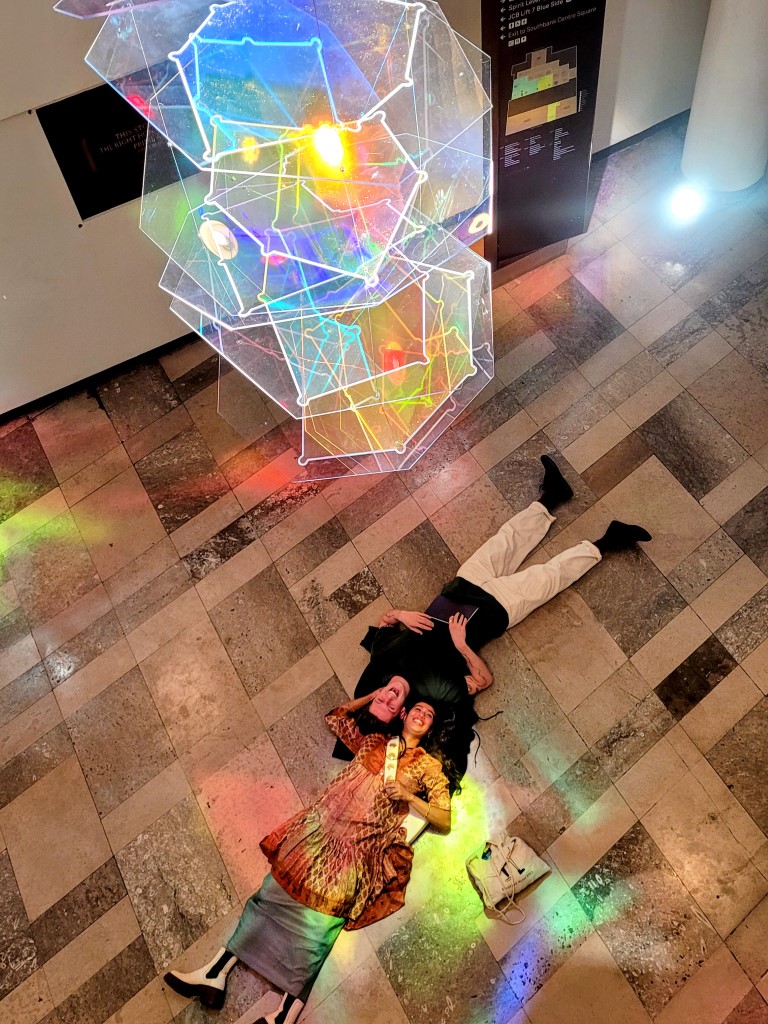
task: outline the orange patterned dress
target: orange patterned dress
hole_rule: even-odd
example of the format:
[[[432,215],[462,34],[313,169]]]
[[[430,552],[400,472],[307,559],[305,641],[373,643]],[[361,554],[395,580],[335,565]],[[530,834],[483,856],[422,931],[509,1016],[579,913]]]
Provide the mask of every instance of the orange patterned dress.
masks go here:
[[[326,715],[327,726],[356,754],[352,762],[336,777],[315,803],[292,818],[266,837],[260,844],[270,863],[274,879],[297,901],[322,913],[346,919],[345,929],[356,929],[390,915],[404,904],[406,886],[409,881],[413,850],[405,841],[403,822],[407,812],[406,802],[393,803],[383,789],[383,769],[387,738],[379,734],[363,736],[343,708]],[[439,762],[418,746],[405,752],[399,760],[397,778],[408,788],[427,799],[434,807],[450,809],[449,785]]]

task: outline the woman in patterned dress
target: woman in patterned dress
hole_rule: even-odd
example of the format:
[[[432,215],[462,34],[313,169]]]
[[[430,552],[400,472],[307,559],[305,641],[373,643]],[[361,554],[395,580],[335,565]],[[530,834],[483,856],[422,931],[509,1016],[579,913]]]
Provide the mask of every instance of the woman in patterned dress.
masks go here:
[[[186,975],[172,970],[164,976],[167,984],[182,995],[196,996],[206,1005],[217,1009],[223,1004],[228,973],[239,959],[286,993],[278,1012],[260,1020],[267,1024],[292,1024],[297,1020],[314,982],[341,929],[357,929],[387,916],[403,906],[414,851],[406,841],[404,821],[410,806],[441,831],[450,830],[450,764],[445,766],[423,748],[445,726],[435,707],[420,700],[402,714],[396,779],[384,782],[384,763],[389,738],[381,733],[363,736],[352,715],[376,696],[372,694],[343,705],[326,716],[328,727],[354,751],[354,759],[312,804],[271,833],[260,844],[272,867],[259,891],[248,900],[236,930],[226,946],[205,967]]]

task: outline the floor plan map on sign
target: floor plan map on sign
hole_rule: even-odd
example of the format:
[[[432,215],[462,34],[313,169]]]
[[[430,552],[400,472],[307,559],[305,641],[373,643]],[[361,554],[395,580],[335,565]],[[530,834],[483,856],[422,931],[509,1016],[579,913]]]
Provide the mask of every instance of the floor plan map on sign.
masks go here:
[[[524,61],[512,67],[512,95],[507,107],[506,136],[577,113],[578,108],[577,71],[577,47],[571,47],[553,53],[552,46],[527,53]]]

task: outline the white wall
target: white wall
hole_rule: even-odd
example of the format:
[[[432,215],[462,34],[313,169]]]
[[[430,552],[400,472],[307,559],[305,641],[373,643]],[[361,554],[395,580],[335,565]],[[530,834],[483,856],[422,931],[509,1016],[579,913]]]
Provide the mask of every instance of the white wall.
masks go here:
[[[598,151],[633,136],[690,107],[711,0],[608,0],[607,6],[594,135],[594,150]]]
[[[168,312],[168,297],[156,287],[165,261],[161,252],[138,229],[138,201],[81,222],[35,115],[26,111],[100,83],[82,60],[99,22],[80,22],[52,12],[52,0],[4,0],[0,17],[0,119],[0,192],[5,198],[0,248],[0,414],[183,335],[186,327]],[[595,150],[619,142],[690,106],[709,0],[609,0],[596,117]],[[480,0],[443,0],[444,10],[456,29],[476,43],[480,43]]]
[[[0,240],[0,414],[188,333],[186,326],[168,311],[169,297],[156,286],[166,258],[138,229],[139,200],[82,222],[35,114],[29,110],[102,83],[82,59],[101,22],[82,22],[52,12],[53,0],[4,0],[0,17],[0,134],[0,193],[5,198]]]

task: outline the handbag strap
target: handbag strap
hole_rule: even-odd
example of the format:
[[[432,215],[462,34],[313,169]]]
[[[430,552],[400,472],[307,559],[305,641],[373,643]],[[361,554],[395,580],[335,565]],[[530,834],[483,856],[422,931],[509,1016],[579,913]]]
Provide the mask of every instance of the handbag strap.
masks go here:
[[[494,904],[483,879],[478,877],[476,879],[482,890],[486,907],[510,925],[522,923],[526,917],[525,910],[515,901],[513,888],[513,895],[506,897],[507,903],[503,910]],[[517,866],[510,853],[506,853],[500,845],[489,841],[486,845],[501,849],[506,861],[510,862],[518,871],[520,870]],[[510,905],[522,915],[517,921],[511,921],[507,915]],[[490,862],[503,889],[505,885],[505,880],[491,857]]]

